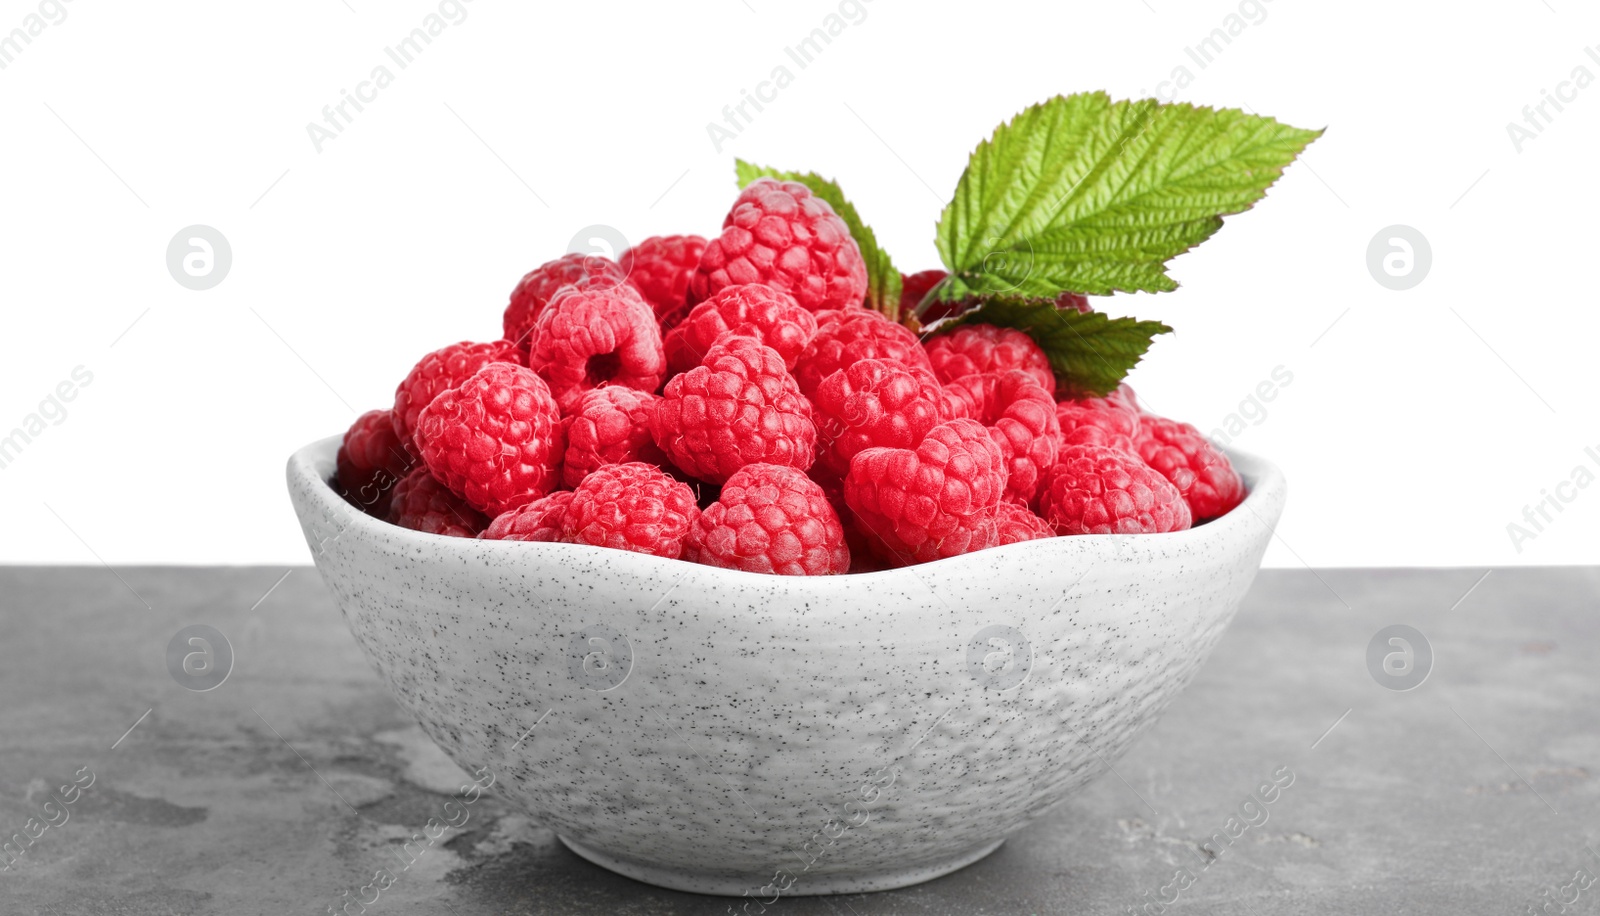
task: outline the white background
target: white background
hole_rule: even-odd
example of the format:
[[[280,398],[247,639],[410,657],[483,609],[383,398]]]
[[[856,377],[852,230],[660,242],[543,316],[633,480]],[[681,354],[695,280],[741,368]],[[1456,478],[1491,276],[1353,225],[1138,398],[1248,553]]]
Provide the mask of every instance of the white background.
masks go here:
[[[1505,127],[1581,64],[1600,76],[1583,43],[1600,41],[1600,15],[1573,0],[1508,0],[1465,7],[1384,2],[1263,4],[1166,0],[942,6],[876,0],[803,71],[783,53],[839,7],[836,2],[532,4],[477,0],[404,71],[382,53],[439,7],[435,1],[297,0],[273,4],[74,2],[0,74],[4,345],[0,363],[0,432],[11,429],[80,364],[94,375],[67,411],[0,474],[0,559],[11,562],[299,563],[309,559],[281,483],[284,460],[296,446],[343,430],[360,410],[389,404],[394,385],[422,353],[456,339],[497,337],[504,299],[522,272],[565,251],[579,227],[608,223],[633,240],[664,232],[714,233],[735,194],[733,157],[836,176],[905,270],[936,266],[932,227],[974,144],[1020,108],[1055,94],[1102,88],[1121,98],[1152,94],[1179,64],[1194,75],[1178,100],[1250,109],[1328,132],[1257,206],[1172,266],[1179,292],[1112,299],[1105,308],[1174,325],[1131,380],[1149,406],[1212,430],[1280,365],[1294,377],[1235,444],[1280,463],[1292,492],[1269,565],[1497,565],[1595,562],[1600,526],[1600,485],[1585,490],[1517,550],[1506,528],[1597,450],[1594,261],[1600,84],[1584,90],[1518,153]],[[169,238],[196,222],[218,227],[233,245],[232,273],[209,292],[180,288],[164,266]],[[1367,272],[1366,246],[1382,226],[1413,225],[1432,242],[1432,272],[1409,292],[1384,290]],[[305,128],[380,63],[396,80],[319,154]],[[782,63],[796,78],[738,137],[715,150],[705,126]],[[1256,19],[1204,70],[1183,53],[1240,9]],[[4,0],[0,32],[9,31],[39,4]]]

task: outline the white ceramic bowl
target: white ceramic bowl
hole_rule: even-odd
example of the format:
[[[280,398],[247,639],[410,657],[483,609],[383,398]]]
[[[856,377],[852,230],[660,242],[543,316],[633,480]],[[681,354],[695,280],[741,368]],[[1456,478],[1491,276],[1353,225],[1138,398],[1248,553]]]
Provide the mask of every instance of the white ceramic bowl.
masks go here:
[[[405,530],[363,515],[329,488],[339,439],[329,438],[296,452],[287,465],[290,494],[318,568],[361,647],[399,702],[452,758],[470,771],[488,766],[495,788],[588,860],[641,881],[686,891],[761,897],[882,890],[926,880],[972,863],[1108,767],[1191,679],[1221,635],[1255,576],[1286,496],[1282,474],[1261,458],[1229,453],[1251,492],[1241,508],[1198,528],[1172,534],[1063,537],[1011,545],[906,569],[836,577],[780,577],[720,569],[592,546],[457,539]]]

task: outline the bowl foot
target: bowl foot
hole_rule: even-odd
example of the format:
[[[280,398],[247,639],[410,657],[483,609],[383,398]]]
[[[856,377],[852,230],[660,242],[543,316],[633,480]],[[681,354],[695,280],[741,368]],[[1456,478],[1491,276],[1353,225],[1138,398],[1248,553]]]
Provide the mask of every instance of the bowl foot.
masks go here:
[[[953,872],[978,861],[993,852],[1003,843],[1003,839],[967,851],[939,863],[908,868],[882,870],[860,875],[810,875],[799,873],[796,880],[783,896],[803,896],[866,893],[889,890],[921,883]],[[675,869],[620,859],[558,835],[558,839],[572,852],[591,863],[634,880],[669,889],[707,895],[740,896],[759,887],[762,881],[732,879],[723,874]]]

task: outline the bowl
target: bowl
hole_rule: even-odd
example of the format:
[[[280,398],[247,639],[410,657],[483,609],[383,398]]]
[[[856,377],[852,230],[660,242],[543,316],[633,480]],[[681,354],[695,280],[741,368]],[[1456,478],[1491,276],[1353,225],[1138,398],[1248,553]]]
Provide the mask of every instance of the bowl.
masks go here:
[[[722,569],[586,545],[485,541],[412,532],[366,516],[330,489],[338,436],[302,448],[288,461],[288,489],[318,569],[364,653],[398,701],[450,757],[589,861],[643,882],[689,892],[757,897],[868,892],[919,883],[975,862],[1107,768],[1187,684],[1212,650],[1255,576],[1287,494],[1281,473],[1265,460],[1229,451],[1250,492],[1241,507],[1200,527],[1169,534],[1059,537],[1010,545],[903,569],[832,577],[782,577]]]

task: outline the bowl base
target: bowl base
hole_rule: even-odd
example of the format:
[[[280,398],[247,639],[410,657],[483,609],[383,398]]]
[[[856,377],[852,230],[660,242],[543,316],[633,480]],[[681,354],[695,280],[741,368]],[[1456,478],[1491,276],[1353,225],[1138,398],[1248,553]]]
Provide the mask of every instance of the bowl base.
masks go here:
[[[804,896],[850,894],[885,891],[917,884],[949,874],[986,857],[1004,843],[1003,839],[967,851],[939,863],[909,868],[883,870],[861,875],[808,876],[802,873],[785,894],[789,896]],[[674,890],[707,895],[740,896],[753,889],[751,882],[733,881],[724,875],[673,869],[619,859],[559,835],[558,839],[573,853],[598,866],[643,883]]]

